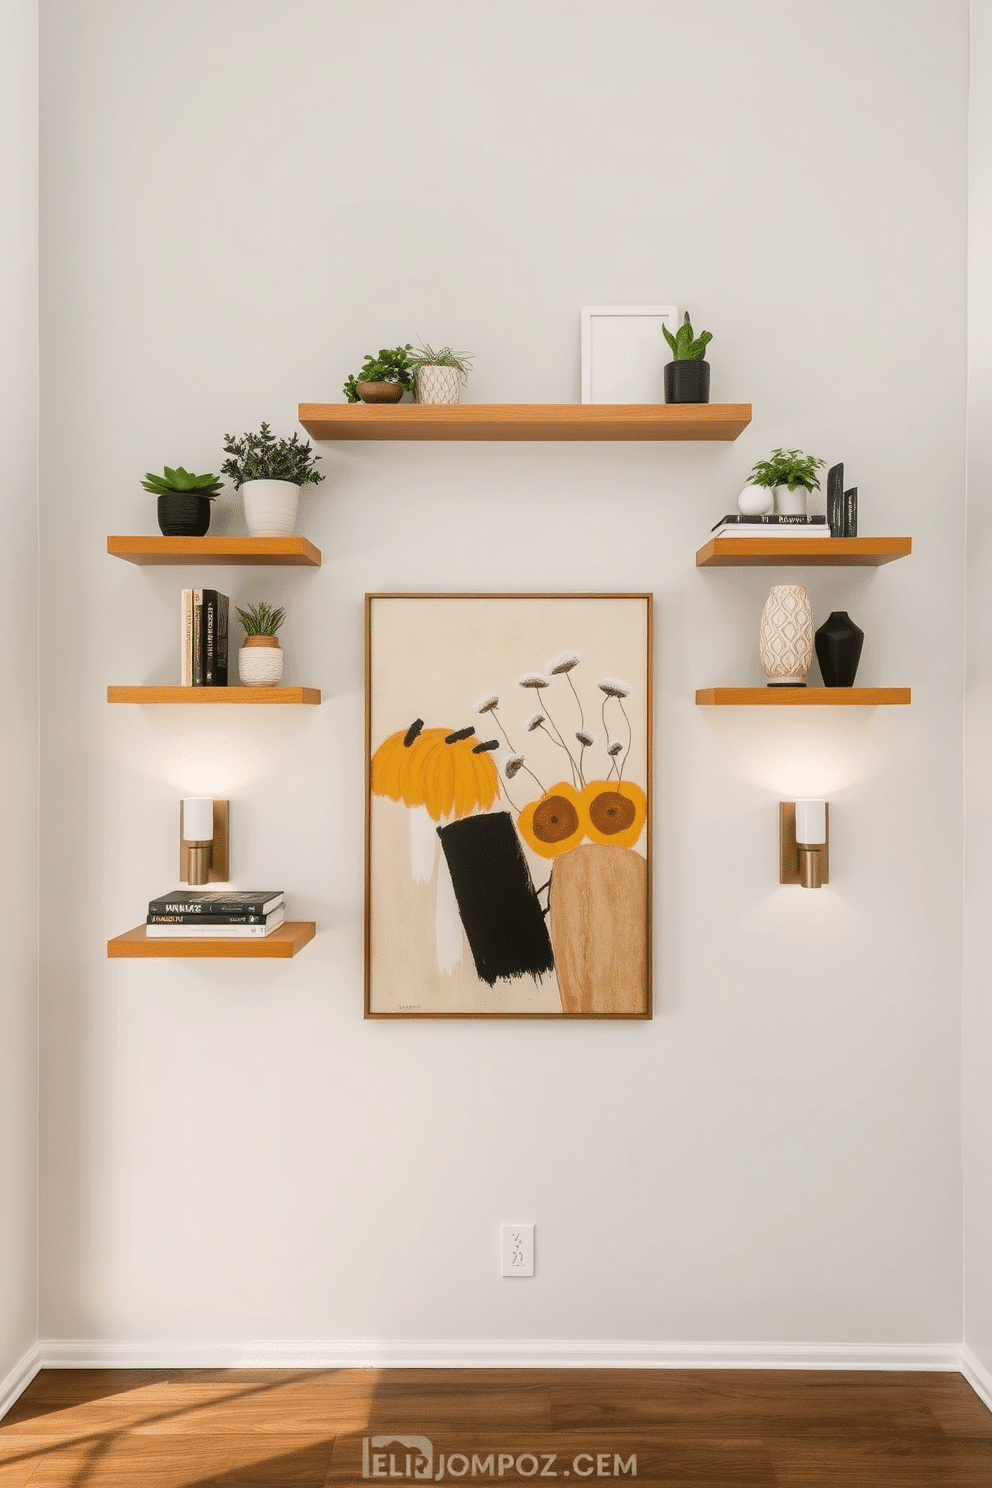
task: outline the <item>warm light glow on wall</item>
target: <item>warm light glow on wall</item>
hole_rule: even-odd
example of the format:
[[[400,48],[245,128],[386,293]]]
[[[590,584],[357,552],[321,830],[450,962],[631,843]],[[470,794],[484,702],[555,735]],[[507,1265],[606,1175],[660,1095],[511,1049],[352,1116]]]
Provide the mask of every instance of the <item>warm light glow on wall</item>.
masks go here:
[[[865,774],[864,762],[858,759],[855,745],[820,739],[764,739],[755,750],[753,757],[742,761],[742,774],[780,797],[795,799],[813,797],[829,798],[863,779]]]
[[[271,771],[272,761],[247,738],[232,734],[217,733],[208,737],[193,739],[186,745],[164,752],[156,774],[169,783],[183,796],[231,797],[258,778]]]

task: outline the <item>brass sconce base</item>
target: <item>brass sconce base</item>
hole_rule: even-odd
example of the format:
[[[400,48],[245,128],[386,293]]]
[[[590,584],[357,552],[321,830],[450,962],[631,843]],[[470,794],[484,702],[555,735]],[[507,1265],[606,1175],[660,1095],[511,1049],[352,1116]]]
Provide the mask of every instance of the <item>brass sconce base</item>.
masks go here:
[[[795,813],[795,802],[780,802],[780,883],[816,888],[829,882],[829,805],[825,807],[826,821],[826,836],[823,844],[814,846],[799,845],[796,840]]]
[[[229,800],[213,800],[213,843],[203,844],[185,842],[183,836],[183,809],[180,801],[180,861],[179,882],[193,885],[229,881]],[[203,873],[203,856],[208,858],[209,865],[205,877]]]

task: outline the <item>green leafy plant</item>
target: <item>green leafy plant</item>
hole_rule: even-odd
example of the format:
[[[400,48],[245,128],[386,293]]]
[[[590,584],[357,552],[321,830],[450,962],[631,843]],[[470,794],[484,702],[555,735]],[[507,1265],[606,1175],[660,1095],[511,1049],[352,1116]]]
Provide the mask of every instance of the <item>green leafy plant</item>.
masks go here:
[[[412,350],[411,344],[390,349],[381,349],[376,357],[368,353],[357,376],[352,374],[346,379],[343,390],[348,402],[360,402],[357,386],[357,382],[388,382],[397,384],[405,391],[413,391],[413,367],[408,353]]]
[[[175,493],[200,495],[212,501],[223,487],[222,479],[212,474],[195,475],[180,466],[174,469],[170,467],[164,467],[164,476],[158,476],[148,472],[141,484],[144,489],[158,496]]]
[[[703,360],[708,343],[712,340],[712,334],[707,331],[702,332],[699,337],[695,338],[691,324],[688,310],[674,337],[666,325],[662,325],[663,334],[672,352],[674,361]]]
[[[278,439],[272,434],[269,424],[262,422],[259,433],[246,433],[238,439],[225,433],[223,451],[231,457],[221,465],[221,472],[230,478],[238,490],[247,481],[259,479],[283,480],[299,485],[310,483],[316,484],[326,478],[315,470],[315,462],[322,457],[314,455],[309,441],[301,442],[297,433],[286,439]]]
[[[784,450],[777,447],[768,459],[756,462],[749,477],[749,484],[765,487],[787,486],[790,491],[800,486],[809,491],[819,488],[820,483],[816,473],[817,468],[823,467],[826,461],[804,454],[800,449]]]
[[[274,608],[262,600],[257,605],[244,608],[236,607],[238,616],[247,635],[275,635],[285,619],[285,608],[280,606]]]
[[[414,372],[426,366],[443,366],[455,368],[459,372],[462,383],[466,381],[473,359],[473,354],[455,354],[451,347],[445,346],[436,351],[427,344],[421,344],[412,353],[408,359],[410,366]]]

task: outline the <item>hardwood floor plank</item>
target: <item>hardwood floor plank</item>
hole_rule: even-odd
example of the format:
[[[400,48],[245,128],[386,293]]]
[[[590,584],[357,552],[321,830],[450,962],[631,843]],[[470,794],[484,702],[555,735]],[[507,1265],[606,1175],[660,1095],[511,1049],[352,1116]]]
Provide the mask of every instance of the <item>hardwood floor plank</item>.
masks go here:
[[[62,1448],[52,1445],[44,1453],[30,1482],[31,1488],[163,1488],[184,1488],[195,1483],[200,1488],[221,1484],[247,1488],[324,1488],[334,1443],[301,1443],[289,1434],[281,1438],[254,1437],[250,1441],[194,1436],[182,1439],[124,1436]]]
[[[921,1395],[947,1435],[980,1438],[992,1438],[992,1414],[964,1376],[958,1373],[949,1372],[917,1376]]]
[[[988,1488],[992,1481],[992,1440],[942,1439],[924,1441],[896,1436],[868,1444],[818,1440],[777,1438],[766,1443],[780,1488],[814,1488],[818,1485],[828,1485],[832,1488]]]

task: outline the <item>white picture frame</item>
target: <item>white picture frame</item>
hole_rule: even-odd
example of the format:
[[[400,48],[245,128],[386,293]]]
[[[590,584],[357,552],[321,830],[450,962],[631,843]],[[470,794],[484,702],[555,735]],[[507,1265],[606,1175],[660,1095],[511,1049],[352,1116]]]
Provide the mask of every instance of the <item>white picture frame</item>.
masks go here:
[[[674,334],[678,325],[678,311],[676,305],[662,306],[582,306],[581,311],[581,403],[586,404],[637,404],[660,403],[664,401],[663,368],[668,358],[668,348],[661,330],[664,324]]]

